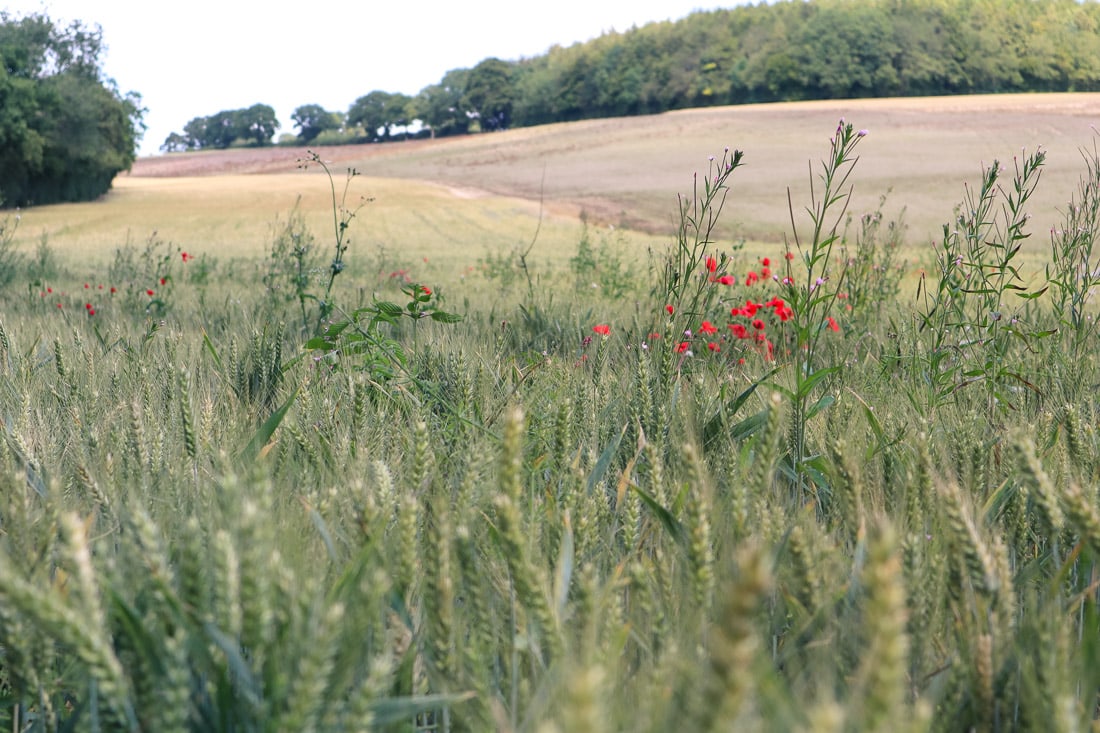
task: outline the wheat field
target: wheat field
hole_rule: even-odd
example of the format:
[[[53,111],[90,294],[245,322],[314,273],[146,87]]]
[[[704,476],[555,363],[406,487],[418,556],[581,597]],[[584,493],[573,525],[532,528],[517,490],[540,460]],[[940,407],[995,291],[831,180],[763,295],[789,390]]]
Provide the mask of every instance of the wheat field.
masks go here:
[[[1100,285],[1100,160],[1087,125],[1096,96],[1029,98],[840,103],[718,110],[320,153],[308,170],[280,170],[306,151],[244,151],[144,161],[101,202],[10,212],[0,218],[0,727],[21,731],[561,731],[1095,731],[1100,691],[1100,370],[1095,294]],[[986,151],[1021,145],[1016,164],[981,172]],[[921,229],[945,209],[950,229],[933,241]]]

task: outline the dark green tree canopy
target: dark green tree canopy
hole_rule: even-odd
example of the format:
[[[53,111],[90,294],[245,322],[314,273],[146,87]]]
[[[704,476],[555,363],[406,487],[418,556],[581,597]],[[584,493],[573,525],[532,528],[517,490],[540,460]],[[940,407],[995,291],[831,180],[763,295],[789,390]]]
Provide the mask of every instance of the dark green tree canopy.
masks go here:
[[[691,14],[677,22],[661,22],[605,34],[589,42],[550,48],[545,54],[516,61],[487,58],[472,68],[449,70],[439,82],[423,88],[415,97],[375,90],[357,98],[348,111],[342,140],[377,141],[391,138],[395,130],[419,119],[433,136],[468,133],[474,125],[482,131],[601,117],[656,113],[690,107],[813,99],[1043,91],[1100,91],[1100,2],[1071,0],[777,0]],[[237,140],[257,141],[270,130],[262,125],[240,129],[224,119],[197,118],[182,135],[191,147],[225,146]],[[301,143],[313,140],[329,123],[319,105],[304,105],[295,121]],[[81,37],[72,59],[95,57],[96,37]],[[15,66],[35,66],[34,46]],[[34,156],[36,140],[21,138],[17,143]],[[177,149],[181,141],[170,137],[163,149]],[[10,103],[15,111],[24,104],[12,95]]]
[[[1100,3],[1071,0],[781,0],[694,13],[679,21],[652,23],[567,47],[555,46],[542,55],[515,61],[487,58],[471,69],[455,69],[416,95],[413,112],[435,135],[464,134],[476,119],[481,131],[599,117],[657,113],[688,107],[811,99],[1043,91],[1100,91]],[[375,99],[369,95],[356,101],[355,112]]]
[[[374,141],[390,138],[395,127],[404,126],[410,124],[409,109],[413,100],[408,95],[375,90],[359,98],[353,103],[348,112],[346,122],[349,127],[361,126],[368,141]]]
[[[193,118],[186,124],[182,135],[174,132],[169,135],[161,146],[161,151],[170,152],[188,149],[193,150],[214,148],[224,149],[238,143],[257,147],[271,144],[272,138],[280,126],[276,113],[270,105],[256,104],[247,108],[220,111],[210,116]]]
[[[341,124],[338,114],[326,110],[319,104],[307,104],[297,107],[292,114],[291,119],[299,130],[298,137],[299,143],[308,144],[324,131],[338,129]]]
[[[433,135],[463,134],[469,130],[470,119],[467,113],[465,98],[466,82],[470,72],[466,69],[456,69],[447,72],[439,83],[424,88],[417,96],[414,103],[417,116],[431,129]]]
[[[0,206],[15,206],[91,200],[108,191],[115,176],[132,165],[144,126],[139,94],[121,94],[112,80],[105,78],[101,71],[102,29],[89,29],[78,23],[61,28],[42,13],[18,18],[0,11]]]

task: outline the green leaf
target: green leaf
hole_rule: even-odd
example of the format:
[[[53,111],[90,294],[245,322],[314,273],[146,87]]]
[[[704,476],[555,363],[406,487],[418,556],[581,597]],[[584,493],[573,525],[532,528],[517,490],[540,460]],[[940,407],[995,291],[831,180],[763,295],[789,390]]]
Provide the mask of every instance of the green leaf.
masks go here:
[[[222,362],[219,355],[208,334],[203,327],[202,331],[204,348],[211,354],[215,364],[220,371],[223,367]],[[96,332],[98,336],[98,328]]]
[[[244,450],[239,454],[238,459],[242,464],[254,462],[260,451],[268,442],[275,431],[286,415],[297,396],[299,388],[295,389],[285,403],[277,410],[262,424]]]
[[[617,451],[626,431],[627,426],[624,425],[618,436],[613,439],[604,450],[594,467],[588,479],[587,486],[587,492],[591,494],[597,483],[603,478],[609,467],[612,459]]]
[[[379,726],[402,722],[407,723],[420,713],[436,711],[448,706],[463,702],[474,697],[474,693],[468,692],[459,694],[441,694],[379,699],[369,703],[368,708],[371,713],[371,722],[373,726]]]
[[[254,675],[251,667],[242,655],[239,642],[224,632],[211,622],[206,622],[203,626],[206,633],[215,646],[219,648],[225,656],[233,683],[234,691],[245,699],[253,706],[258,706],[262,698],[262,685]]]
[[[374,306],[379,313],[389,316],[399,316],[403,314],[403,309],[395,303],[387,301],[375,301]]]
[[[329,339],[334,338],[339,335],[350,325],[350,321],[339,321],[331,324],[327,327],[324,336]]]
[[[451,324],[452,323],[458,323],[464,319],[461,315],[436,310],[431,312],[430,315],[431,319],[438,322]]]
[[[326,548],[328,554],[333,563],[337,562],[337,557],[333,539],[322,516],[312,506],[306,505],[311,520],[318,532]]]
[[[330,340],[324,336],[319,336],[308,340],[304,345],[304,348],[310,350],[329,350],[335,348],[335,342]]]
[[[664,507],[651,495],[632,482],[630,487],[636,492],[643,502],[655,516],[676,544],[686,549],[688,545],[688,534],[686,529],[683,525],[669,510]]]
[[[731,438],[736,441],[742,440],[756,433],[766,425],[768,418],[769,410],[765,409],[737,423],[731,430],[730,433]]]
[[[835,403],[835,396],[827,394],[823,396],[813,405],[807,410],[805,418],[808,421],[820,412]]]
[[[832,375],[840,370],[840,365],[822,368],[814,372],[798,385],[796,393],[796,399],[804,399],[817,384],[826,377]]]
[[[728,419],[739,411],[761,385],[778,371],[780,367],[774,367],[734,398],[723,405],[717,413],[706,422],[703,431],[704,445],[710,445],[721,433]]]

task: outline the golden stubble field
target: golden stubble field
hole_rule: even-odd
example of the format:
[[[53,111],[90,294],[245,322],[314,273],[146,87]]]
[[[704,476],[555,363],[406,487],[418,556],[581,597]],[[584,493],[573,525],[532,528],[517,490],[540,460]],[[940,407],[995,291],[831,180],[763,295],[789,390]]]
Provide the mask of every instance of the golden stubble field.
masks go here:
[[[938,237],[966,189],[980,180],[982,167],[998,160],[1011,170],[1013,157],[1040,147],[1047,151],[1047,164],[1031,209],[1034,219],[1029,257],[1042,258],[1052,226],[1057,223],[1084,170],[1080,149],[1096,146],[1100,93],[829,101],[729,107],[674,112],[656,116],[583,121],[458,138],[318,149],[333,169],[338,195],[348,166],[361,172],[350,186],[349,203],[371,197],[353,225],[351,259],[364,247],[381,247],[398,258],[431,258],[450,271],[470,266],[481,256],[527,245],[538,231],[533,260],[564,260],[575,251],[582,211],[596,225],[628,232],[620,240],[637,252],[669,242],[675,229],[678,194],[688,194],[695,174],[705,175],[709,157],[728,147],[745,151],[744,167],[734,175],[720,234],[727,243],[745,238],[752,250],[773,248],[791,230],[786,197],[789,188],[798,215],[809,199],[809,164],[815,168],[840,117],[869,132],[859,149],[851,211],[856,215],[875,209],[881,196],[889,192],[884,212],[892,218],[905,206],[911,245],[920,249]],[[321,244],[328,245],[332,228],[330,189],[319,168],[298,169],[303,149],[276,148],[158,156],[139,160],[103,200],[87,204],[43,207],[21,212],[20,243],[30,249],[44,236],[58,252],[100,259],[125,242],[140,243],[154,233],[188,251],[227,257],[263,253],[274,226],[299,201]]]

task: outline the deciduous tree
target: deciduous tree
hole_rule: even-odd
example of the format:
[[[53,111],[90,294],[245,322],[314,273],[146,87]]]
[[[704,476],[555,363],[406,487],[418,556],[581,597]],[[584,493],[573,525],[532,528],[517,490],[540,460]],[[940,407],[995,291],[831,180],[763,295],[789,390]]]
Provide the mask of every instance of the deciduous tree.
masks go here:
[[[327,111],[319,104],[305,104],[295,109],[291,116],[294,126],[299,129],[298,138],[302,144],[309,144],[323,132],[327,130],[338,129],[341,124],[337,114]]]
[[[41,13],[18,18],[0,10],[0,202],[7,207],[93,199],[108,191],[116,174],[131,167],[144,126],[140,95],[120,93],[113,81],[103,76],[99,59],[103,49],[102,30],[75,23],[63,28]]]

